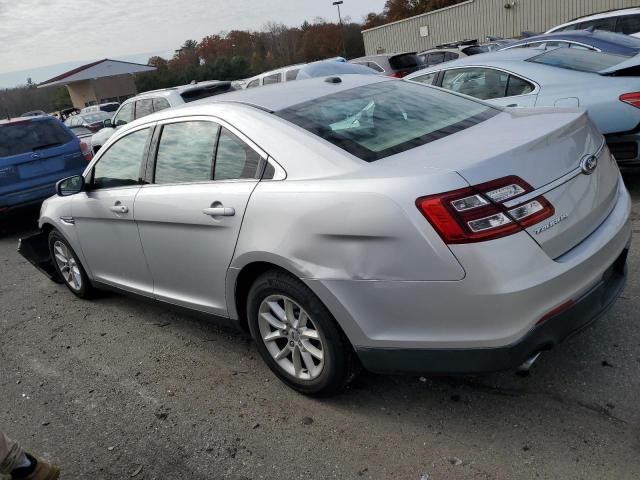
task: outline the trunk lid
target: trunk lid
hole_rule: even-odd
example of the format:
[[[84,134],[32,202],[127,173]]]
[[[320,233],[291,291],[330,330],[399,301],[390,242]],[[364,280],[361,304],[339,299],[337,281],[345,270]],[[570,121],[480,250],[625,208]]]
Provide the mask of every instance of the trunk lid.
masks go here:
[[[434,168],[448,168],[454,170],[472,186],[479,185],[512,175],[520,178],[530,185],[534,191],[503,204],[509,209],[543,195],[555,210],[552,216],[526,229],[529,234],[551,258],[557,258],[581,242],[601,224],[613,208],[617,195],[619,172],[615,161],[604,144],[604,139],[584,112],[573,109],[540,109],[509,109],[487,121],[456,134],[455,148],[459,155],[452,159],[450,141],[443,139],[411,151],[408,164],[418,163],[420,156],[424,165],[425,152],[429,159],[428,166]],[[581,167],[591,155],[597,155],[597,160],[589,162],[593,170],[585,173]]]

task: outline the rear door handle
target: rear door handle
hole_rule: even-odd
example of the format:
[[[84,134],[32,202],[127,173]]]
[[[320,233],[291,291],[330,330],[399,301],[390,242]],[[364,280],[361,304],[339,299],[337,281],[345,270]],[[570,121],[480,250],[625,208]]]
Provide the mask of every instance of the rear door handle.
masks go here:
[[[110,207],[109,206],[109,210],[115,213],[122,214],[128,213],[129,210],[127,206],[121,205],[115,205]]]
[[[221,216],[229,217],[235,215],[235,209],[230,207],[209,207],[211,208],[206,208],[202,210],[203,214],[214,217]]]

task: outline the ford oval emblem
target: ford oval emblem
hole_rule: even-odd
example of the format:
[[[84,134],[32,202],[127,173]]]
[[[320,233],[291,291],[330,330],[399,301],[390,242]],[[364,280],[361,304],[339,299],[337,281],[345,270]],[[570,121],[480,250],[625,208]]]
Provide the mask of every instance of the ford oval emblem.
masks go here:
[[[587,175],[591,175],[596,169],[598,164],[598,158],[593,155],[588,155],[581,160],[580,166],[583,174]]]
[[[33,154],[32,152],[31,158],[35,159],[40,158],[40,154],[36,152],[34,152]]]

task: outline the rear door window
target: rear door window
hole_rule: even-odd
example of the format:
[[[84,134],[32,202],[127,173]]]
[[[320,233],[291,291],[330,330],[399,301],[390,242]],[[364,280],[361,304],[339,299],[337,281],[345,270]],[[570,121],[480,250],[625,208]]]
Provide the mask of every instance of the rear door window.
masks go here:
[[[455,92],[486,100],[505,97],[509,74],[498,70],[482,68],[463,68],[446,71],[443,76],[442,87]]]
[[[286,73],[286,81],[295,81],[300,70],[301,69],[291,69],[293,70],[288,70]]]
[[[455,60],[459,58],[459,54],[452,52],[445,52],[444,55],[444,61],[450,61]]]
[[[433,84],[436,77],[439,72],[431,72],[433,73],[429,73],[422,75],[418,77],[411,78],[412,81],[417,81],[415,82],[423,83],[428,85],[432,85]]]
[[[56,120],[25,121],[0,125],[0,157],[5,157],[44,150],[48,148],[52,148],[66,144],[73,138],[65,128]]]
[[[239,138],[227,129],[223,127],[220,133],[216,154],[214,180],[247,179],[256,178],[261,157],[255,151]]]
[[[136,119],[149,115],[153,112],[153,102],[151,98],[146,98],[148,99],[143,99],[136,101],[135,114]]]
[[[429,66],[436,65],[444,62],[445,56],[444,52],[434,52],[427,55],[426,65]]]
[[[170,104],[169,104],[168,100],[162,97],[155,97],[157,98],[153,98],[153,111],[155,112],[170,108]]]
[[[160,184],[198,182],[212,181],[213,158],[219,126],[215,123],[206,121],[191,121],[163,125],[157,152],[154,182]]]
[[[378,72],[384,72],[384,70],[380,65],[375,62],[366,62],[366,65],[364,66],[367,66]]]
[[[517,77],[513,75],[509,75],[509,76],[506,94],[507,97],[515,96],[524,95],[528,94],[534,91],[535,85],[521,78]]]
[[[282,81],[282,77],[281,73],[277,73],[267,76],[265,76],[263,80],[263,85],[267,85],[279,83]]]

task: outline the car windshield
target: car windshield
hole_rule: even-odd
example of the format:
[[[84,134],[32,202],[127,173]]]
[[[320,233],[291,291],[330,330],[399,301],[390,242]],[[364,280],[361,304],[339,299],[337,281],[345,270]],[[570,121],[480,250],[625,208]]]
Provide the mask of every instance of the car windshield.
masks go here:
[[[0,157],[6,157],[31,152],[62,145],[70,141],[72,137],[62,125],[59,121],[52,119],[51,120],[23,121],[0,125]]]
[[[112,103],[108,104],[105,104],[100,106],[100,110],[104,111],[105,112],[114,112],[119,108],[120,104],[118,103]]]
[[[112,114],[105,112],[98,112],[94,113],[86,114],[82,115],[82,117],[85,122],[90,124],[103,121],[108,118],[112,118]]]
[[[484,104],[422,85],[401,81],[387,81],[351,89],[316,99],[275,112],[278,116],[295,124],[332,143],[363,160],[370,162],[420,146],[471,127],[496,115],[499,111]]]
[[[526,61],[577,71],[595,73],[614,66],[628,59],[629,58],[625,56],[579,49],[560,48],[549,51],[529,59]]]

